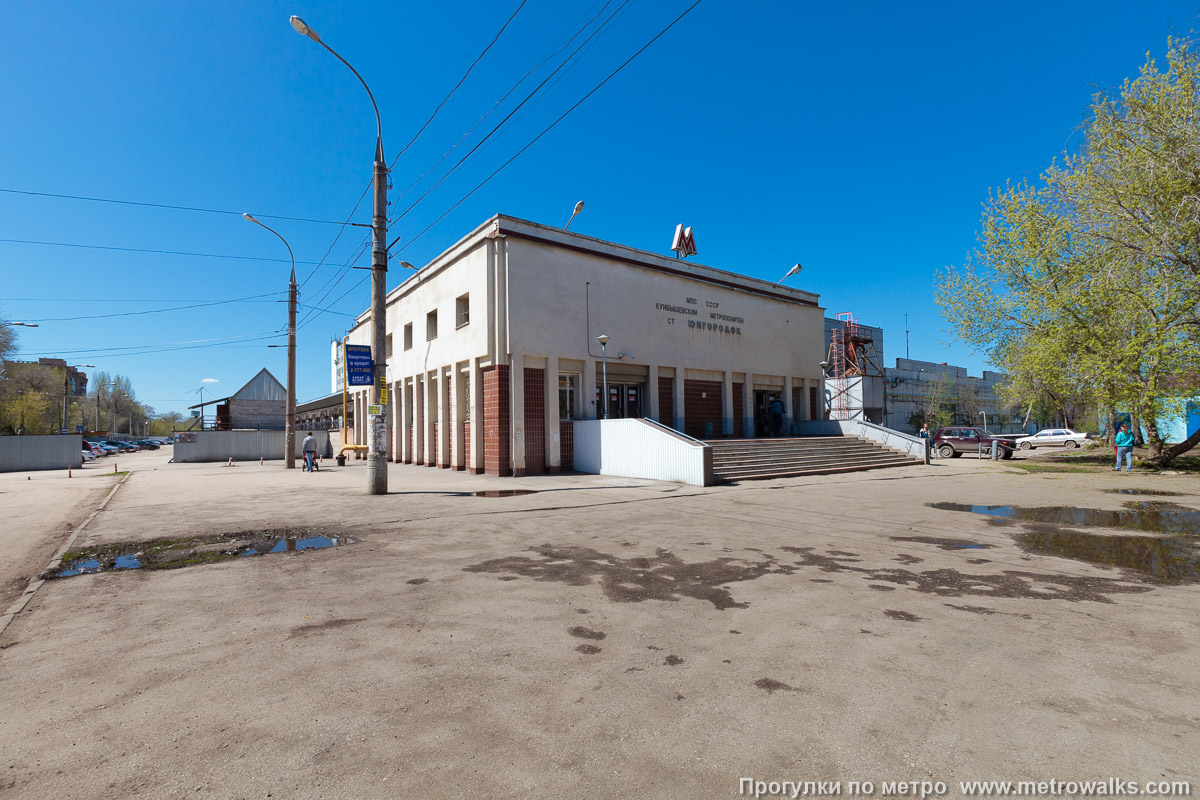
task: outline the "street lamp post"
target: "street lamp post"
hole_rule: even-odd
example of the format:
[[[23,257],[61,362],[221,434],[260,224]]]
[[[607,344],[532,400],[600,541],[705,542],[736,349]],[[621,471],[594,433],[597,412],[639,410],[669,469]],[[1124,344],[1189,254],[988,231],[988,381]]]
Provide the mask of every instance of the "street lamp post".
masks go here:
[[[606,359],[606,348],[609,338],[606,334],[602,334],[596,338],[602,346],[602,387],[603,419],[608,419],[609,413],[609,402],[607,382]]]
[[[381,406],[381,380],[385,380],[386,352],[386,310],[385,305],[387,261],[386,230],[387,188],[387,169],[382,142],[381,121],[376,101],[365,80],[344,58],[322,41],[319,35],[297,16],[290,16],[290,23],[297,32],[320,44],[353,72],[368,93],[377,120],[377,141],[374,164],[372,277],[371,308],[373,379],[369,395],[372,405]],[[388,446],[390,435],[390,416],[383,408],[381,416],[368,425],[368,494],[387,494]]]
[[[245,219],[269,231],[282,241],[288,249],[292,264],[289,286],[288,301],[288,341],[287,392],[285,419],[285,468],[295,469],[296,392],[296,328],[297,288],[294,255],[289,243],[278,232],[262,223],[250,214],[242,213]]]

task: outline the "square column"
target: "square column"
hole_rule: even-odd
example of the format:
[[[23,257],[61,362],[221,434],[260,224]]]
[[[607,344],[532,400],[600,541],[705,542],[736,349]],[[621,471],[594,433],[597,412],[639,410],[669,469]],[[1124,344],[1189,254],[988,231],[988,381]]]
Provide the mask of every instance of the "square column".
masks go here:
[[[438,442],[436,458],[436,465],[442,468],[449,468],[451,464],[450,457],[453,434],[449,411],[450,391],[450,376],[444,368],[438,371],[437,399],[438,407]]]
[[[732,371],[725,371],[723,374],[722,385],[722,435],[726,437],[733,437],[734,431],[733,388]]]
[[[419,375],[412,378],[413,389],[413,429],[412,433],[413,445],[413,464],[418,465],[424,464],[425,442],[424,430],[425,418],[425,407],[424,398],[425,394],[424,381],[424,376]]]
[[[467,412],[465,405],[466,393],[466,377],[458,364],[451,366],[452,372],[452,420],[451,455],[450,466],[460,471],[466,468],[464,447],[465,437],[464,425]]]
[[[510,355],[510,411],[512,468],[514,477],[523,477],[526,473],[525,432],[524,399],[524,360],[521,354]]]
[[[681,433],[685,431],[685,369],[681,366],[675,366],[675,375],[672,386],[673,402],[673,413],[674,419],[672,428]]]
[[[483,474],[485,469],[484,450],[484,423],[483,418],[484,398],[483,374],[477,357],[470,362],[469,384],[470,388],[469,395],[470,417],[471,422],[470,461],[467,465],[468,470],[476,474]]]
[[[752,438],[756,435],[755,424],[756,407],[753,401],[754,394],[752,373],[748,372],[744,375],[742,387],[743,419],[743,437]]]
[[[647,387],[648,407],[648,412],[645,416],[655,421],[660,422],[659,415],[659,397],[658,366],[652,363],[648,368],[648,383]],[[666,424],[671,424],[668,420]]]
[[[390,432],[391,436],[390,449],[390,461],[397,463],[402,463],[402,448],[400,442],[403,433],[402,420],[402,398],[401,393],[402,381],[394,381],[389,385],[388,412],[391,417]]]
[[[796,409],[794,408],[792,378],[786,375],[784,378],[783,400],[784,404],[784,428],[783,435],[787,436],[791,436],[791,426],[795,415]]]
[[[437,383],[436,376],[432,373],[426,372],[423,376],[425,380],[425,390],[423,394],[425,405],[425,424],[424,435],[425,439],[424,462],[425,466],[431,467],[436,465],[437,456],[436,437],[436,427],[438,420],[437,397]]]
[[[559,374],[558,357],[549,356],[546,363],[544,386],[544,431],[546,472],[553,473],[561,471],[562,464],[561,451],[560,417],[558,397],[558,382]]]
[[[585,361],[581,389],[583,396],[581,400],[580,419],[602,419],[603,406],[597,404],[596,397],[597,385],[597,360],[589,357]]]

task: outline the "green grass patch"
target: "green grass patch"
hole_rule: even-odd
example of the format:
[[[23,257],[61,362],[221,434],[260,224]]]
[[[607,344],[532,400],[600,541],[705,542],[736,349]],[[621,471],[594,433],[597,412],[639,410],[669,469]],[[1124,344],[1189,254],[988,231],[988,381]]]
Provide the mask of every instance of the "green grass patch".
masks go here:
[[[88,475],[87,477],[104,477],[121,476],[130,474],[130,471],[120,471],[116,472],[93,473]]]

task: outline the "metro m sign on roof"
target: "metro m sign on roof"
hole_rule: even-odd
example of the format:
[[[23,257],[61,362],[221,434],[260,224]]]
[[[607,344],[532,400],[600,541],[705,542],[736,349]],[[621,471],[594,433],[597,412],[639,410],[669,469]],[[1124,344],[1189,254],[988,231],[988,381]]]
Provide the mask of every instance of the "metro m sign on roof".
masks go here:
[[[678,258],[685,258],[691,255],[696,255],[697,252],[691,227],[684,228],[683,224],[678,224],[675,233],[671,250],[675,252]]]

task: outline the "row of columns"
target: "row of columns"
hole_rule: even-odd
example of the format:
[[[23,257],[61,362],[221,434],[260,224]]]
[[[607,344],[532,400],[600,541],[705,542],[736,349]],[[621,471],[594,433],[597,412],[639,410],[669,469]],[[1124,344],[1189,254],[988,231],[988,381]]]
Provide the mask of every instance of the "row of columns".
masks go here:
[[[390,451],[395,462],[484,472],[484,429],[481,423],[484,394],[481,358],[399,379],[389,385],[389,410],[394,436]],[[516,354],[509,359],[509,405],[511,469],[519,476],[526,471],[525,357]],[[545,360],[544,401],[545,463],[548,472],[558,472],[562,465],[558,388],[559,358],[548,356]],[[683,431],[685,419],[685,369],[674,368],[672,386],[673,420],[659,420],[659,365],[648,367],[646,416]],[[598,359],[585,359],[580,390],[583,419],[597,419],[604,411],[596,406]],[[785,376],[783,388],[767,389],[780,392],[785,407],[784,422],[786,431],[800,409],[794,407],[792,388],[801,390],[802,407],[809,406],[810,388],[820,388],[820,380],[806,378],[795,381]],[[734,373],[726,370],[722,376],[722,436],[734,435]],[[742,382],[743,435],[753,435],[755,410],[753,374],[747,374]],[[354,393],[354,420],[367,420],[368,392]],[[361,424],[354,429],[354,444],[366,445],[369,431]],[[818,409],[804,408],[803,419],[820,419]],[[469,458],[464,422],[471,420]],[[414,431],[410,442],[409,427]]]

